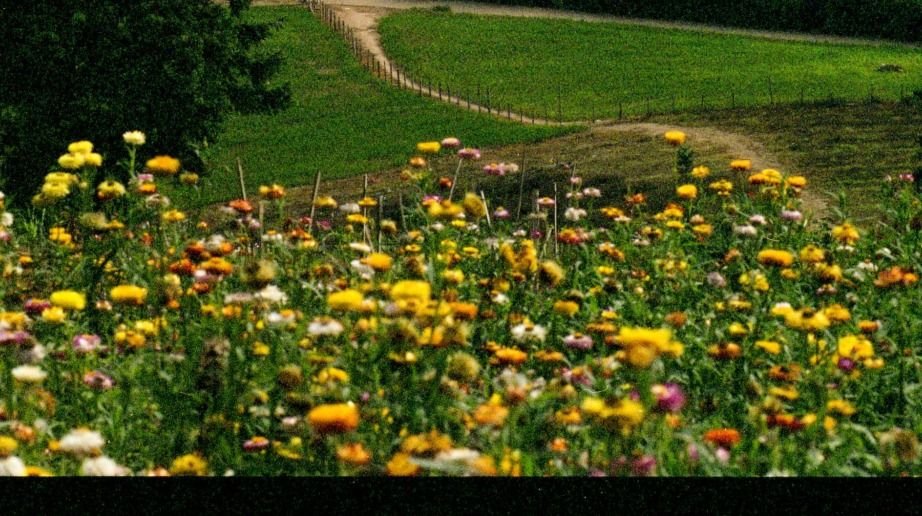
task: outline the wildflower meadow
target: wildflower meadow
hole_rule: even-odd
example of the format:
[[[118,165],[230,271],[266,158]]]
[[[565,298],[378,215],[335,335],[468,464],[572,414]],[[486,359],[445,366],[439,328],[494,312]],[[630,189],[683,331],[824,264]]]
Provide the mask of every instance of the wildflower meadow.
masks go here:
[[[880,181],[880,223],[861,227],[835,208],[821,219],[801,205],[808,178],[788,170],[755,170],[744,156],[719,171],[694,163],[682,131],[662,134],[661,145],[676,148],[674,196],[659,207],[639,191],[617,197],[583,182],[574,168],[516,213],[514,201],[456,188],[466,176],[517,182],[518,164],[480,162],[480,151],[453,137],[408,145],[401,199],[341,198],[313,190],[309,213],[292,213],[285,185],[269,184],[218,207],[200,212],[173,203],[164,192],[200,188],[198,176],[173,157],[147,153],[143,131],[124,133],[129,159],[113,164],[87,140],[62,145],[62,152],[27,210],[4,212],[0,221],[0,475],[69,475],[714,476],[919,475],[920,291],[922,205],[911,174]]]

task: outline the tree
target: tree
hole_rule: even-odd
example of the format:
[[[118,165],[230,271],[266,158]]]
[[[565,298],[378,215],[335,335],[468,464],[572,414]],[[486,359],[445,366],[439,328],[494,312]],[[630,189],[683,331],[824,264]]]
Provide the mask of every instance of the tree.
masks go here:
[[[270,81],[282,62],[278,55],[261,51],[259,44],[269,34],[270,26],[245,22],[241,16],[249,5],[249,0],[231,0],[226,7],[207,0],[134,0],[130,2],[83,0],[62,4],[37,0],[0,8],[0,37],[5,49],[0,55],[0,164],[5,190],[20,202],[28,198],[70,141],[89,139],[104,153],[108,165],[123,157],[122,132],[133,129],[147,133],[147,151],[179,156],[188,170],[202,167],[195,151],[203,142],[215,140],[224,117],[232,110],[259,111],[282,108],[289,100],[288,85],[274,86]]]

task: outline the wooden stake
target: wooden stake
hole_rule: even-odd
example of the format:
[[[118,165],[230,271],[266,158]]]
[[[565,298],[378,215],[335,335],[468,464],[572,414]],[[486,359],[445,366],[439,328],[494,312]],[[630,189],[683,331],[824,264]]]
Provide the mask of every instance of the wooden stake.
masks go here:
[[[492,224],[488,206],[483,190],[480,190],[480,195],[485,211],[487,223],[489,228],[492,228]]]
[[[310,215],[310,222],[308,228],[308,233],[312,233],[312,228],[314,224],[315,211],[316,207],[316,200],[318,195],[321,175],[320,170],[316,174],[312,193]]]
[[[247,200],[247,196],[244,177],[244,173],[241,162],[239,156],[236,160],[238,174],[242,196],[244,200]]]

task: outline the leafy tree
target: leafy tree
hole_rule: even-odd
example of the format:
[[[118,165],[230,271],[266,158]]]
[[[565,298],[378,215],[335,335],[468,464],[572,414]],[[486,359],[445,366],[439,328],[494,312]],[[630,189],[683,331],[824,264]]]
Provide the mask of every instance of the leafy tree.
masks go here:
[[[70,141],[88,139],[97,145],[110,165],[122,157],[121,132],[139,129],[147,134],[146,151],[179,155],[187,169],[200,170],[197,147],[216,138],[222,121],[231,110],[256,111],[279,109],[289,101],[288,87],[270,83],[281,62],[280,56],[262,51],[259,46],[272,27],[244,22],[242,15],[249,5],[249,0],[231,0],[225,7],[209,0],[134,0],[126,3],[107,0],[81,0],[64,4],[42,1],[16,2],[16,7],[0,6],[0,39],[5,49],[0,55],[0,169],[6,191],[20,201],[27,199]]]

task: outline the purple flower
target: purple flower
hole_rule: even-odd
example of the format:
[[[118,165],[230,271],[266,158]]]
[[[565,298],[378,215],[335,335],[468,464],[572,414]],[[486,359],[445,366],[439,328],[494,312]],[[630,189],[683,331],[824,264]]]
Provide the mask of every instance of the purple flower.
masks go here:
[[[32,315],[37,315],[41,314],[44,310],[51,307],[53,305],[47,300],[41,300],[30,298],[24,304],[24,311]]]
[[[483,172],[488,175],[495,176],[504,176],[506,172],[504,168],[501,165],[494,163],[483,166]]]
[[[479,149],[471,148],[461,148],[457,153],[458,157],[463,160],[477,160],[481,158],[481,153]]]
[[[2,330],[0,333],[0,346],[5,345],[24,345],[33,341],[31,334],[25,331],[19,330],[14,331]]]
[[[802,220],[803,216],[801,212],[796,210],[781,210],[781,218],[787,221],[798,222]]]
[[[114,385],[114,380],[109,376],[97,370],[93,370],[85,374],[83,378],[83,383],[93,389],[102,391],[111,389]]]
[[[72,344],[75,352],[81,354],[87,354],[97,350],[101,343],[101,339],[98,335],[90,334],[81,334],[75,336],[72,340]]]
[[[675,413],[680,411],[685,406],[686,398],[679,385],[672,383],[654,385],[651,389],[657,400],[657,408],[662,411]]]
[[[853,360],[845,357],[841,357],[837,363],[837,367],[841,370],[846,373],[851,372],[855,368],[856,364]]]
[[[648,455],[644,455],[634,459],[631,464],[631,468],[633,476],[642,476],[640,477],[654,476],[657,462],[653,456]]]
[[[563,338],[564,344],[568,347],[584,351],[592,348],[593,342],[590,336],[577,333],[573,334],[570,334]]]
[[[726,279],[718,272],[714,271],[707,274],[707,280],[708,284],[714,287],[718,288],[722,288],[726,286]]]

